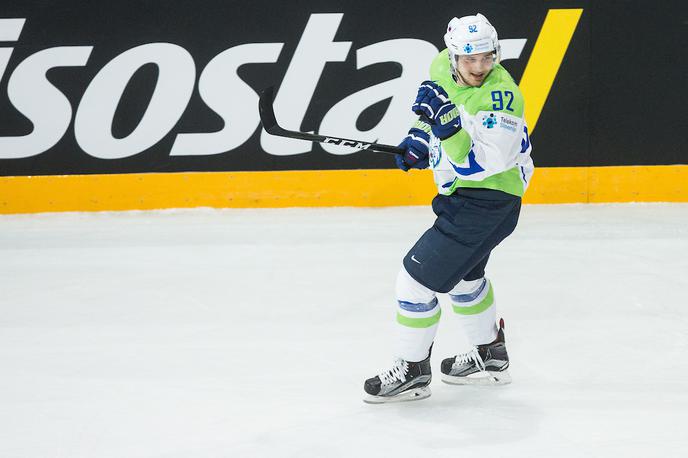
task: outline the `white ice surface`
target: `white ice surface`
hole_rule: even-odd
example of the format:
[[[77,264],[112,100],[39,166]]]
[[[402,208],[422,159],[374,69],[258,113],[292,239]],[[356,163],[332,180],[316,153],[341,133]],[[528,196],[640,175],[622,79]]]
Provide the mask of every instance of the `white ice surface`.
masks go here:
[[[428,207],[376,209],[213,210],[0,216],[0,457],[118,457],[458,457],[688,457],[688,301],[688,204],[600,205],[524,206],[518,230],[495,251],[488,267],[505,327],[514,383],[503,387],[459,387],[442,384],[437,375],[429,400],[391,405],[368,405],[361,402],[363,380],[389,364],[395,312],[394,282],[403,254],[434,219]],[[439,362],[462,345],[447,301],[433,355],[434,374],[439,374]]]

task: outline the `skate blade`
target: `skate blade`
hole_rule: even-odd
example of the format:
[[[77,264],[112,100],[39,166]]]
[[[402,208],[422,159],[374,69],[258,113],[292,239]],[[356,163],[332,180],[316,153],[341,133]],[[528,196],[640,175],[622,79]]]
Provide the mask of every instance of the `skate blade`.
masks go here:
[[[377,404],[401,402],[420,400],[430,397],[431,391],[429,387],[422,387],[420,388],[415,388],[404,392],[394,396],[382,396],[366,395],[363,399],[364,402],[370,404]]]
[[[445,374],[442,374],[441,378],[444,383],[456,385],[503,385],[511,383],[512,380],[510,375],[507,370],[499,372],[495,371],[488,371],[475,373],[468,376],[453,376]]]

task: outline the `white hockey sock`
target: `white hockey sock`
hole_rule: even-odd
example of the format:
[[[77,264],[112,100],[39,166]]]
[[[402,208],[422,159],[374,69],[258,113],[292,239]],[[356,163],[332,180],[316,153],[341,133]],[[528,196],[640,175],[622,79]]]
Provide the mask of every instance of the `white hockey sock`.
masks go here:
[[[398,303],[396,320],[397,326],[397,338],[395,348],[395,355],[405,360],[414,362],[421,361],[428,357],[429,350],[434,340],[441,314],[441,310],[435,292],[422,285],[415,280],[402,268],[398,276],[396,290]]]
[[[479,345],[489,343],[496,339],[498,330],[496,324],[496,304],[491,283],[488,279],[482,278],[474,281],[460,281],[449,293],[454,311],[459,320],[469,342],[473,345]]]

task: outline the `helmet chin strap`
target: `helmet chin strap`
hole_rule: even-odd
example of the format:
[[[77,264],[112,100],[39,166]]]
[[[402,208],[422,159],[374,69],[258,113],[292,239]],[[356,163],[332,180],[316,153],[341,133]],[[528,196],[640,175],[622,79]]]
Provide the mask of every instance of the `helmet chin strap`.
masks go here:
[[[450,67],[452,71],[452,77],[456,84],[460,86],[470,86],[463,78],[460,73],[457,66],[456,68],[452,60],[451,53],[450,55]]]
[[[470,86],[463,78],[460,73],[458,69],[454,69],[456,70],[452,72],[452,76],[457,85],[462,86]]]

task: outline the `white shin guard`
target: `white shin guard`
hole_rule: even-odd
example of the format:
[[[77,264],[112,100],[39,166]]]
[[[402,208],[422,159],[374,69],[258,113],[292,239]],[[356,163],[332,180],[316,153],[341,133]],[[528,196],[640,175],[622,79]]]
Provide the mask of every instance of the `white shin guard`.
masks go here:
[[[453,309],[459,320],[470,344],[475,345],[490,343],[496,339],[498,330],[496,324],[496,304],[491,283],[488,279],[482,278],[474,281],[460,281],[449,293],[452,303]]]
[[[430,348],[434,340],[441,314],[441,310],[435,292],[422,285],[410,276],[403,266],[397,277],[396,290],[396,295],[398,303],[397,310],[397,337],[395,355],[407,361],[421,361],[428,357]]]

